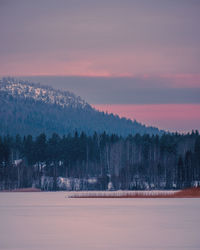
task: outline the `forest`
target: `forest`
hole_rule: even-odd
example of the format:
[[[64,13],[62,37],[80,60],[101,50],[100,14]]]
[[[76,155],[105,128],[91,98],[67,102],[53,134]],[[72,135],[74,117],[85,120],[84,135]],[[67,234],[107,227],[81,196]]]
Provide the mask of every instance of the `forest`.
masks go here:
[[[84,132],[80,133],[68,134],[62,137],[55,133],[50,138],[43,133],[34,138],[32,135],[21,137],[21,135],[0,137],[0,189],[5,190],[29,187],[35,187],[45,190],[116,190],[120,189],[125,190],[156,189],[177,189],[200,185],[200,136],[198,130],[189,134],[163,134],[162,136],[154,135],[130,135],[126,137],[122,137],[115,134],[110,135],[106,133],[87,135]]]
[[[137,133],[142,134],[156,134],[160,135],[165,132],[157,128],[146,126],[134,120],[119,117],[119,116],[98,111],[79,97],[70,92],[66,91],[56,90],[49,87],[22,81],[11,78],[3,78],[0,82],[0,136],[4,136],[8,134],[14,136],[17,134],[24,135],[29,135],[36,136],[44,132],[47,136],[51,136],[54,132],[61,136],[70,133],[74,134],[77,130],[80,134],[83,130],[88,135],[92,135],[95,131],[99,134],[105,131],[109,134],[113,133],[124,136]]]

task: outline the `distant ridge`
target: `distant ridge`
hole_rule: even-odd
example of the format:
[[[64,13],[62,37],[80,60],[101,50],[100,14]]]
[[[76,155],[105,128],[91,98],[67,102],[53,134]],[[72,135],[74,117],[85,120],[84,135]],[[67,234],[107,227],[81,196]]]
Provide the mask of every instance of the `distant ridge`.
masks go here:
[[[31,98],[35,100],[36,101],[41,101],[48,104],[56,104],[61,106],[64,107],[83,108],[83,109],[91,106],[78,96],[77,98],[73,93],[72,93],[68,91],[63,91],[54,89],[51,87],[47,86],[43,86],[38,83],[32,83],[28,81],[18,80],[17,80],[13,78],[4,78],[1,82],[0,89],[0,91],[5,92],[10,95],[17,98],[19,97],[24,98]]]
[[[106,132],[109,134],[115,133],[122,136],[139,133],[140,134],[157,134],[159,135],[165,132],[153,127],[148,127],[130,119],[123,118],[119,118],[119,116],[98,111],[93,108],[85,101],[80,97],[68,91],[57,90],[50,87],[37,84],[8,77],[0,79],[0,135],[4,135],[9,134],[14,135],[18,134],[23,135],[31,134],[36,135],[43,132],[49,135],[56,133],[63,135],[70,133],[79,132],[83,131],[88,134],[93,134],[95,131],[99,133]]]

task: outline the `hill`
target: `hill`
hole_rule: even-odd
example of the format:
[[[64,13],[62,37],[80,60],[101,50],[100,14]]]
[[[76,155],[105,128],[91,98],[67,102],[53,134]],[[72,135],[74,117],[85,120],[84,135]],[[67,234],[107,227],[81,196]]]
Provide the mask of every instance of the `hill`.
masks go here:
[[[71,133],[83,131],[88,134],[92,134],[94,131],[101,133],[105,131],[109,134],[114,133],[122,136],[126,136],[129,134],[143,134],[147,133],[151,135],[154,134],[162,134],[163,132],[156,128],[152,127],[148,127],[130,119],[123,118],[119,118],[119,116],[98,111],[93,108],[85,101],[81,97],[77,96],[70,92],[58,90],[38,84],[31,83],[27,81],[17,80],[13,78],[3,78],[0,82],[0,135],[4,135],[8,134],[14,135],[18,134],[23,135],[31,134],[36,135],[43,132],[49,135],[55,132],[61,135]]]

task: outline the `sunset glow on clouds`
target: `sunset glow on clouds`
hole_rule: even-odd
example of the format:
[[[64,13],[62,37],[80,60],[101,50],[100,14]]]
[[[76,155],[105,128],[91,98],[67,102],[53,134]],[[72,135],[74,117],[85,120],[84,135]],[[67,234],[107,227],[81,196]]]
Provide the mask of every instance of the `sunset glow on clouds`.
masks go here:
[[[107,1],[77,0],[43,0],[39,1],[29,0],[8,1],[2,0],[0,4],[0,29],[1,35],[0,58],[0,76],[24,76],[28,79],[37,80],[44,84],[49,84],[55,87],[70,90],[81,96],[91,103],[104,110],[106,104],[111,103],[113,112],[129,117],[135,114],[136,119],[141,122],[158,126],[162,128],[184,131],[193,128],[200,128],[198,103],[200,103],[200,34],[199,30],[200,16],[200,1],[194,0],[189,1],[185,0],[164,1],[152,0],[131,1],[127,0],[122,1],[114,0]],[[180,115],[184,111],[184,118]],[[50,80],[48,76],[54,76]],[[150,111],[145,113],[145,109]],[[164,109],[165,116],[162,115]]]
[[[1,41],[0,53],[1,57],[0,74],[5,75],[9,74],[18,75],[79,75],[122,76],[149,75],[176,75],[199,74],[200,54],[199,48],[200,44],[199,19],[200,2],[194,0],[190,1],[162,1],[154,0],[130,1],[126,0],[122,2],[117,0],[103,1],[82,1],[44,0],[37,2],[32,0],[6,1],[2,0],[0,4],[0,19]]]
[[[136,119],[138,121],[142,121],[145,125],[155,126],[161,129],[164,129],[170,131],[176,132],[177,130],[183,132],[187,132],[192,130],[199,129],[200,119],[200,104],[171,104],[137,105],[109,105],[103,104],[105,105],[93,105],[96,109],[102,111],[119,115],[121,117],[126,117],[132,120]],[[196,128],[195,126],[196,123]]]

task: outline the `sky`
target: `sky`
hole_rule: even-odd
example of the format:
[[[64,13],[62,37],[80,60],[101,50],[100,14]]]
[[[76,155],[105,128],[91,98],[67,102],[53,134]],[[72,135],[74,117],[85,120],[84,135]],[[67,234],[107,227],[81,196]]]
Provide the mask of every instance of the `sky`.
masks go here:
[[[88,102],[98,109],[106,111],[137,120],[148,125],[153,125],[165,130],[185,132],[200,128],[200,31],[199,27],[200,19],[200,0],[125,0],[121,1],[115,0],[83,0],[0,0],[0,76],[13,76],[28,79],[71,91],[82,97]]]

